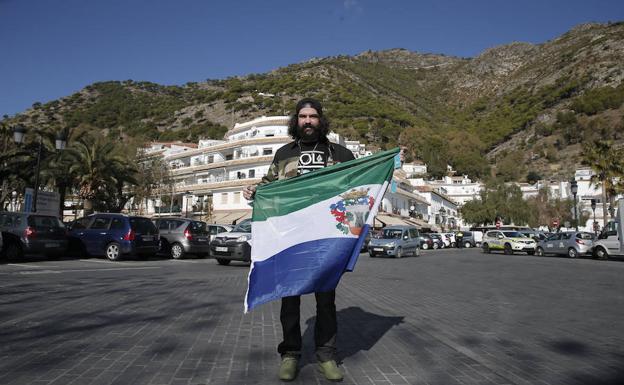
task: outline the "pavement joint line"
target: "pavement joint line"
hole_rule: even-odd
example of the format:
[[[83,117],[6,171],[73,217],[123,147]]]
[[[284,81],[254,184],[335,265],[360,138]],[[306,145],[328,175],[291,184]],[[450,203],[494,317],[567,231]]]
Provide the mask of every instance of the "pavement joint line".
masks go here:
[[[45,269],[52,267],[52,268],[56,268],[59,266],[45,266],[29,264],[10,263],[5,266],[9,266],[26,267],[43,268],[47,268]]]
[[[113,261],[98,259],[79,259],[80,261],[87,262],[101,263],[110,264],[120,264],[131,265],[135,265],[135,263],[131,262]]]
[[[27,271],[13,272],[8,274],[22,274],[26,275],[43,274],[58,274],[62,273],[83,272],[106,271],[129,270],[160,269],[160,266],[147,266],[145,267],[128,267],[106,268],[84,269],[55,270],[39,270]]]

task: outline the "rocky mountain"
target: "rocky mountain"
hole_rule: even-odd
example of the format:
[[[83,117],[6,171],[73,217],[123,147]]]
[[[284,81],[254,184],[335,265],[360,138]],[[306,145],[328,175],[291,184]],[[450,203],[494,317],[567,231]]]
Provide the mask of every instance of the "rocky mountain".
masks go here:
[[[6,125],[18,123],[58,130],[85,126],[102,130],[112,136],[127,136],[149,140],[196,140],[200,138],[220,138],[233,123],[264,115],[289,113],[298,98],[311,95],[324,101],[334,130],[348,137],[366,142],[372,147],[385,148],[401,145],[407,146],[410,156],[427,162],[433,175],[444,174],[447,164],[473,177],[500,176],[507,180],[524,180],[529,172],[556,179],[568,178],[579,163],[581,143],[598,138],[624,140],[624,23],[580,25],[554,40],[535,45],[517,42],[489,49],[472,59],[394,49],[377,52],[367,51],[355,56],[317,58],[267,73],[187,84],[183,86],[163,86],[149,82],[115,81],[93,84],[73,95],[45,104],[35,103],[31,109],[3,121]]]

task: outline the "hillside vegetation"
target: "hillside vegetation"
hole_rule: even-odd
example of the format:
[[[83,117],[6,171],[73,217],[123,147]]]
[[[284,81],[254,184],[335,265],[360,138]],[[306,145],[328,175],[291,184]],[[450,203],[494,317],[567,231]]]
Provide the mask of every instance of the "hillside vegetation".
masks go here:
[[[269,73],[171,86],[129,80],[95,83],[73,95],[44,104],[35,103],[31,109],[3,121],[6,125],[19,124],[53,130],[98,129],[111,137],[130,137],[140,140],[172,140],[195,141],[201,138],[220,139],[233,124],[263,115],[288,114],[301,96],[311,96],[323,100],[334,131],[380,149],[403,145],[408,147],[409,158],[422,160],[428,164],[432,176],[443,175],[448,163],[459,172],[478,178],[495,175],[507,180],[525,180],[529,174],[552,178],[567,178],[580,163],[580,143],[598,138],[622,141],[624,130],[624,23],[581,25],[553,40],[537,45],[517,42],[487,50],[473,59],[412,52],[400,49],[316,59],[278,69]]]

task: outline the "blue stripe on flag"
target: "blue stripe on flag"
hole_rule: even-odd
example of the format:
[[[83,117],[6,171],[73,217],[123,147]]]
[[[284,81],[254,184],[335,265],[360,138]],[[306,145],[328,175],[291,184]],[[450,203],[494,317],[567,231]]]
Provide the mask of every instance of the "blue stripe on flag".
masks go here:
[[[344,271],[352,272],[359,256],[361,248],[370,229],[370,225],[364,224],[362,228],[358,239],[353,250],[346,267]]]
[[[352,254],[357,238],[330,238],[311,241],[298,244],[286,249],[266,260],[254,262],[252,270],[250,274],[247,304],[249,310],[259,305],[282,297],[334,290],[338,283]]]

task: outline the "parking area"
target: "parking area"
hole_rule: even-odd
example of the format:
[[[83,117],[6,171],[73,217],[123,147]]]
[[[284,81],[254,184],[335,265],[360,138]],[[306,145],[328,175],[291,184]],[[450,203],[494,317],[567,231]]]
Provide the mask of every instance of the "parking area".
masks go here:
[[[396,258],[371,258],[362,253],[355,272],[345,275],[338,289],[339,355],[347,384],[616,384],[624,382],[624,327],[620,321],[624,316],[624,262],[558,258],[521,255],[485,254],[479,249],[424,250],[420,257]],[[172,260],[165,258],[138,259],[113,262],[102,259],[57,259],[29,258],[18,263],[0,263],[0,384],[276,384],[278,359],[276,348],[281,336],[278,302],[266,304],[246,315],[242,312],[249,265],[235,262],[222,267],[213,259]],[[314,299],[306,295],[302,302],[302,327],[306,349],[296,384],[327,384],[315,370],[313,344]]]

